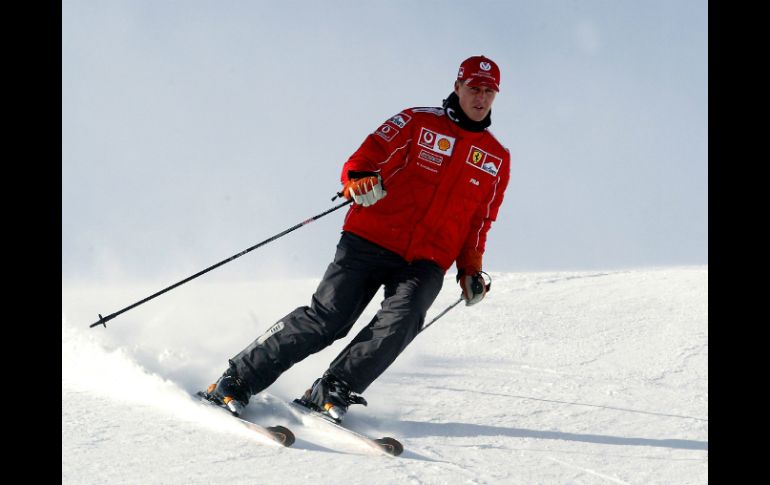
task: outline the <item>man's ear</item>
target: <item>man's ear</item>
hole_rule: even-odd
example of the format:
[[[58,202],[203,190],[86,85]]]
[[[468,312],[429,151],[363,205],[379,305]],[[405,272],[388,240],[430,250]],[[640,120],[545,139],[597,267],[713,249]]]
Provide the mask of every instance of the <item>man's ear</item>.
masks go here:
[[[459,89],[461,85],[461,81],[457,80],[456,80],[454,84],[454,91],[459,97]]]

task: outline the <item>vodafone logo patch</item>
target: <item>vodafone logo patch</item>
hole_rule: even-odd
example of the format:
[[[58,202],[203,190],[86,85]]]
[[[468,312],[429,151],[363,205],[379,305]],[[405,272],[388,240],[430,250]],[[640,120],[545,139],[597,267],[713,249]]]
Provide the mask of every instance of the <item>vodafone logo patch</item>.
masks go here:
[[[388,142],[389,142],[399,133],[398,129],[394,128],[386,123],[381,126],[375,133],[375,134],[379,136]]]
[[[425,128],[421,128],[418,144],[423,147],[435,152],[445,155],[451,156],[454,148],[455,138],[435,132]]]

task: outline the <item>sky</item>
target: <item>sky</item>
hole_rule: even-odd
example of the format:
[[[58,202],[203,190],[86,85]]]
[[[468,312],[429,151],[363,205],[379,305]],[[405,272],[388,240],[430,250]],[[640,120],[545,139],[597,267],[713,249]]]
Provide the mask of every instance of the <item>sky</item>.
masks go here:
[[[173,282],[239,252],[333,206],[342,164],[384,120],[410,106],[438,106],[449,93],[461,61],[479,53],[495,59],[501,70],[501,90],[493,106],[491,131],[511,151],[511,178],[500,213],[489,234],[484,266],[486,271],[582,270],[708,264],[708,13],[706,1],[406,1],[246,2],[114,0],[105,2],[64,0],[62,4],[62,279],[106,282],[133,279]],[[207,278],[320,277],[332,258],[344,216],[342,209],[214,271]]]

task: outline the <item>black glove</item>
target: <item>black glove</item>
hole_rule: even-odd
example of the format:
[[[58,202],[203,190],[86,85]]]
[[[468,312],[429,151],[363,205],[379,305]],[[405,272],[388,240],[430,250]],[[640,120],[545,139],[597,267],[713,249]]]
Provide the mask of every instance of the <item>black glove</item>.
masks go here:
[[[458,280],[462,290],[462,297],[465,301],[465,306],[470,306],[479,302],[484,298],[487,291],[489,291],[491,285],[486,285],[482,274],[484,273],[479,271],[471,275],[458,274]]]

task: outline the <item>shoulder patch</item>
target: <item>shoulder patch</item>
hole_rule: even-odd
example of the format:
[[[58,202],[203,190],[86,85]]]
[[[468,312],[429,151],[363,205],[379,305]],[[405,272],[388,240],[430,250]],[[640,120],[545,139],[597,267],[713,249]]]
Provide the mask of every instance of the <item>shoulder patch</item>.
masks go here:
[[[403,112],[402,112],[387,120],[391,123],[399,128],[403,129],[409,122],[412,118],[411,116]]]
[[[379,136],[385,140],[385,141],[390,142],[399,132],[399,130],[393,127],[386,123],[385,123],[376,130],[374,134]]]

